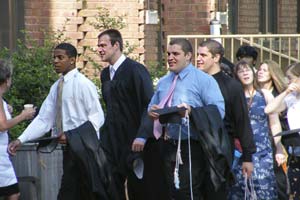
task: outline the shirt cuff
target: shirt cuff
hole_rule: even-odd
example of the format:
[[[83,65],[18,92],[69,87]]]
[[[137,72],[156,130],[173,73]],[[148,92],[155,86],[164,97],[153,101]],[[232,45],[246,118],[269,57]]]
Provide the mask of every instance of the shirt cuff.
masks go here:
[[[144,143],[145,144],[147,140],[145,138],[141,138],[139,137],[134,140],[136,140]]]

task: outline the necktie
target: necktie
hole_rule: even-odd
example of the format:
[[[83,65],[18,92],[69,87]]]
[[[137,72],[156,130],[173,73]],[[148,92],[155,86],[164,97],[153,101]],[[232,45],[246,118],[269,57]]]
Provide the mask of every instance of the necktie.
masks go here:
[[[158,105],[161,109],[162,108],[166,105],[169,107],[171,106],[171,102],[173,97],[174,91],[178,77],[178,73],[174,78],[172,83],[167,94],[166,95],[161,101]],[[153,133],[156,139],[160,138],[160,137],[162,133],[162,125],[160,123],[158,119],[157,118],[154,122]]]
[[[59,134],[63,132],[62,123],[62,100],[63,82],[64,82],[63,77],[61,77],[59,83],[58,82],[57,92],[56,109],[55,127],[55,130],[53,130],[52,135],[53,136],[59,136]]]
[[[112,80],[114,76],[115,72],[115,69],[111,66],[109,67],[110,75],[110,79]]]

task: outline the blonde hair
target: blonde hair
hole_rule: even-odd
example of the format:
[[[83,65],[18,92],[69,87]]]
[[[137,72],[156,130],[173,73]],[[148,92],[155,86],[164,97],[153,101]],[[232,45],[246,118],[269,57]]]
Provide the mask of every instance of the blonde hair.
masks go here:
[[[265,60],[259,65],[266,64],[268,66],[268,70],[270,74],[272,81],[273,85],[277,91],[279,93],[283,92],[286,89],[287,85],[284,74],[278,63],[272,60]]]
[[[288,65],[285,69],[285,73],[288,71],[292,72],[290,73],[298,77],[300,77],[300,63],[295,63]]]

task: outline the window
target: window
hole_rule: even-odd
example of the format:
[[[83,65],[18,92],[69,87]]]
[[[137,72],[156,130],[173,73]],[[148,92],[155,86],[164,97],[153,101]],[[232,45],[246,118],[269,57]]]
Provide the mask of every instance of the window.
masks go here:
[[[0,3],[0,48],[5,47],[10,48],[8,49],[14,50],[16,47],[16,41],[18,38],[22,38],[22,35],[20,31],[24,29],[24,0],[1,0]]]
[[[238,8],[239,4],[238,0],[230,0],[229,3],[229,29],[232,34],[237,34],[238,32],[237,27],[238,29]]]
[[[299,20],[300,14],[300,3],[298,0],[297,2],[297,33],[300,33],[300,18]]]
[[[277,33],[277,23],[278,15],[277,11],[278,7],[277,0],[260,0],[260,14],[259,27],[259,31],[262,33]]]

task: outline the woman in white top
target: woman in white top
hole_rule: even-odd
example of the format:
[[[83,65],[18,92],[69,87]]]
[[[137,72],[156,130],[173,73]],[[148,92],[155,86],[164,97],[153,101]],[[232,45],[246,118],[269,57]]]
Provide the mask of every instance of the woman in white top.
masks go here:
[[[20,114],[13,118],[11,116],[11,108],[3,99],[3,94],[10,88],[11,84],[11,69],[10,64],[6,61],[0,59],[0,98],[1,96],[0,103],[0,197],[4,197],[8,200],[17,200],[19,197],[19,192],[18,185],[14,170],[7,151],[7,147],[9,139],[8,134],[8,129],[19,123],[24,120],[29,119],[33,117],[35,113],[35,109],[31,108],[24,110]]]
[[[300,63],[296,63],[289,65],[286,69],[286,77],[288,78],[289,82],[288,88],[274,99],[265,109],[265,113],[279,113],[286,109],[287,109],[287,114],[288,124],[290,129],[296,129],[300,128],[299,117],[300,119]],[[295,147],[289,147],[289,153],[294,153],[289,163],[288,176],[290,181],[291,189],[291,193],[295,199],[300,199],[300,145]]]

